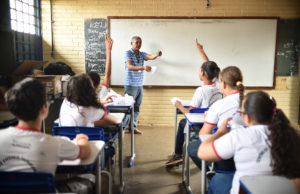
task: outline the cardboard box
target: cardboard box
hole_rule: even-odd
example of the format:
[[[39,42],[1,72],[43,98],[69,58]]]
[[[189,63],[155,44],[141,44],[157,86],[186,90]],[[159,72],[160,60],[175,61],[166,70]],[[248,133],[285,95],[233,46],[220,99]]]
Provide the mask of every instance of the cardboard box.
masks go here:
[[[58,94],[62,93],[62,84],[61,80],[62,76],[60,75],[27,75],[27,77],[31,77],[39,80],[44,86],[46,90],[46,94],[48,95],[52,95],[56,96]]]

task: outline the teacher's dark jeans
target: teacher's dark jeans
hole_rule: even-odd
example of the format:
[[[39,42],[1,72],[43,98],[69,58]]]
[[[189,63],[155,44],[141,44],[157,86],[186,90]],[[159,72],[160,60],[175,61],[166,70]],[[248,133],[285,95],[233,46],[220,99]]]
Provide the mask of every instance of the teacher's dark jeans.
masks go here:
[[[124,86],[124,94],[129,94],[127,95],[133,96],[134,100],[135,100],[134,109],[134,130],[137,126],[137,120],[140,110],[140,106],[142,102],[143,94],[143,86]],[[126,116],[124,120],[124,128],[128,126],[130,118],[130,115],[126,115]]]

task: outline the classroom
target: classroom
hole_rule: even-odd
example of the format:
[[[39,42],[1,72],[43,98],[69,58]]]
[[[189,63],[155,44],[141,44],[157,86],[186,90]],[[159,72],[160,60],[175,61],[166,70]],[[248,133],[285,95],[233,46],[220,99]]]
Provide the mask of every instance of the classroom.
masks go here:
[[[182,119],[187,118],[185,113],[171,101],[174,97],[181,99],[183,107],[188,108],[197,87],[206,85],[198,72],[205,59],[201,53],[217,63],[221,71],[229,66],[236,66],[241,69],[243,79],[241,83],[245,85],[244,94],[261,90],[275,99],[275,109],[281,109],[299,136],[300,132],[300,62],[299,58],[300,48],[300,1],[258,0],[247,1],[243,0],[171,0],[167,1],[157,0],[148,1],[144,0],[2,0],[0,4],[0,52],[0,118],[0,129],[10,115],[6,116],[7,109],[4,98],[5,92],[31,71],[36,75],[30,77],[39,77],[50,63],[62,62],[67,65],[76,76],[96,71],[101,77],[99,89],[105,82],[106,62],[108,54],[105,34],[113,40],[111,51],[111,76],[108,84],[109,88],[124,97],[127,90],[124,83],[129,80],[127,73],[137,67],[133,63],[141,63],[137,56],[128,64],[129,53],[134,41],[142,40],[140,51],[145,52],[143,67],[133,70],[138,73],[129,76],[143,76],[141,97],[134,97],[135,102],[143,100],[139,106],[134,105],[134,114],[139,114],[137,120],[128,116],[133,115],[132,109],[121,112],[113,107],[105,106],[107,111],[119,119],[113,124],[118,130],[113,148],[116,156],[100,177],[100,185],[96,186],[100,193],[209,193],[209,182],[204,179],[196,164],[187,156],[188,164],[184,163],[185,171],[181,163],[168,168],[165,164],[174,153],[177,129]],[[47,76],[54,83],[60,82],[58,91],[51,91],[49,113],[42,123],[44,132],[51,135],[52,129],[60,116],[60,109],[66,95],[68,81],[60,83],[62,76]],[[122,129],[126,126],[138,129],[133,132]],[[17,125],[16,119],[8,125]],[[239,109],[241,117],[245,113]],[[46,85],[46,93],[50,92]],[[2,164],[0,155],[0,171]],[[125,95],[123,102],[128,100]],[[184,146],[184,152],[189,149]],[[149,65],[152,70],[146,68]],[[95,180],[99,180],[98,174]],[[96,143],[91,145],[97,147]]]

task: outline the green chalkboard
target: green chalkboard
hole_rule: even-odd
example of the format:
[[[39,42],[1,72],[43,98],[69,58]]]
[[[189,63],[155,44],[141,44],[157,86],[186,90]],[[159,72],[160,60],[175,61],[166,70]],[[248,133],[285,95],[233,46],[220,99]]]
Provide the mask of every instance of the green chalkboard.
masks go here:
[[[277,75],[280,76],[297,76],[298,74],[298,57],[300,50],[300,19],[280,19],[279,24],[278,36],[277,51]]]
[[[105,34],[107,30],[107,24],[106,19],[96,18],[94,19],[89,19],[85,20],[84,26],[85,36],[85,60],[86,72],[94,71],[99,73],[104,76],[105,70],[106,51],[105,42]]]

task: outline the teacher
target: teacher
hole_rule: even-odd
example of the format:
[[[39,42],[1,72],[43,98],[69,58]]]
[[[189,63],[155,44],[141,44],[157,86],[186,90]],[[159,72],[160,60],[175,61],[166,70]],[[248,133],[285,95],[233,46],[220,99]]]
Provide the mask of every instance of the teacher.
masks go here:
[[[131,49],[126,51],[124,59],[125,63],[125,74],[124,89],[124,93],[134,97],[135,102],[134,107],[134,134],[142,134],[142,132],[137,129],[137,121],[143,96],[143,85],[144,71],[151,72],[151,66],[144,66],[144,61],[153,60],[162,55],[162,51],[159,51],[155,54],[148,54],[144,52],[140,51],[142,44],[142,39],[138,36],[134,36],[131,40]],[[127,127],[129,123],[129,116],[127,115],[124,122],[124,127]]]

